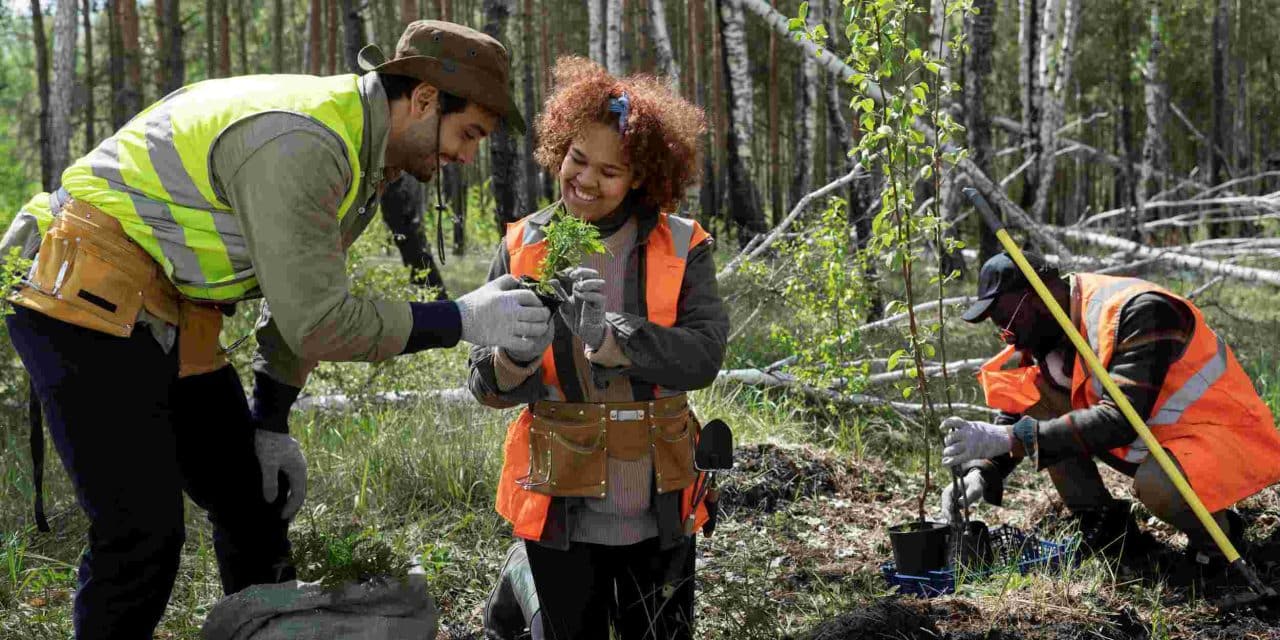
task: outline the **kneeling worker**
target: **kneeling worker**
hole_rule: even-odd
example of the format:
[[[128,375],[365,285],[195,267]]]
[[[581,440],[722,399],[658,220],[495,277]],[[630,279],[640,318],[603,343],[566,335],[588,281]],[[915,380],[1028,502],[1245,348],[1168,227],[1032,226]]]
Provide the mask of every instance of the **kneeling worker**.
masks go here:
[[[1059,324],[1007,253],[989,259],[980,272],[978,299],[962,316],[973,324],[989,318],[1009,346],[978,371],[988,405],[1001,411],[996,424],[947,418],[943,465],[964,467],[961,496],[948,487],[943,494],[943,509],[948,518],[980,497],[999,505],[1003,480],[1023,456],[1032,458],[1038,470],[1046,469],[1065,505],[1079,521],[1086,546],[1095,551],[1124,539],[1125,533],[1137,531],[1126,502],[1114,500],[1099,475],[1095,457],[1134,479],[1134,494],[1152,514],[1188,534],[1187,567],[1225,562],[1209,535],[1098,380],[1094,378]],[[1209,328],[1200,310],[1186,299],[1145,280],[1084,273],[1063,276],[1030,253],[1027,258],[1138,413],[1181,470],[1209,512],[1232,540],[1242,540],[1244,524],[1228,507],[1280,480],[1280,440],[1270,411],[1224,341]]]
[[[55,445],[91,525],[73,608],[76,638],[150,638],[174,587],[184,535],[183,491],[208,512],[224,592],[291,578],[287,527],[305,494],[306,462],[286,424],[288,409],[317,361],[375,361],[464,341],[480,346],[525,351],[550,332],[550,313],[509,275],[451,302],[374,301],[353,295],[345,268],[346,251],[374,216],[384,185],[403,172],[427,182],[448,162],[467,162],[500,120],[521,131],[524,123],[509,93],[508,53],[496,40],[460,25],[422,20],[409,25],[390,62],[372,47],[360,53],[365,75],[236,77],[190,84],[151,106],[65,171],[52,203],[33,202],[4,242],[30,254],[32,229],[44,227],[33,269],[11,299],[17,310],[6,319],[10,337],[34,384]],[[222,318],[239,301],[261,296],[270,306],[259,329],[252,408],[218,341]]]

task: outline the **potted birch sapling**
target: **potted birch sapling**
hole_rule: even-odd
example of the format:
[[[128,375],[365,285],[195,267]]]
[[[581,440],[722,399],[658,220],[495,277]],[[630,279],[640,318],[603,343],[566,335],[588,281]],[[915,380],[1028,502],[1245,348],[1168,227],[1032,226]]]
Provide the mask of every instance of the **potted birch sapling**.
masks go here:
[[[568,213],[564,208],[560,207],[556,211],[551,222],[544,227],[546,254],[538,268],[536,277],[522,276],[520,280],[522,285],[535,293],[546,307],[554,313],[569,296],[560,280],[566,271],[580,265],[583,259],[588,255],[605,253],[606,249],[595,226]]]

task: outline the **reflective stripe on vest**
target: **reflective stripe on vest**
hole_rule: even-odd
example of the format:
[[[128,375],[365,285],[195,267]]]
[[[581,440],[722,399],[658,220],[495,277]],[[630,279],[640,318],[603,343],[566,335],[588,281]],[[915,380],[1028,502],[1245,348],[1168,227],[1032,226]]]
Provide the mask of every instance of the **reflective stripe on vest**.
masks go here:
[[[1091,346],[1105,366],[1109,364],[1117,346],[1120,314],[1131,299],[1145,293],[1158,293],[1183,303],[1192,313],[1195,322],[1193,331],[1181,357],[1171,365],[1148,423],[1158,440],[1163,430],[1155,428],[1182,424],[1190,412],[1200,413],[1188,422],[1206,426],[1246,418],[1242,415],[1218,415],[1212,407],[1224,402],[1246,407],[1258,406],[1256,413],[1269,415],[1260,399],[1237,364],[1231,372],[1233,360],[1227,344],[1207,326],[1200,311],[1189,301],[1152,283],[1132,278],[1115,278],[1090,274],[1075,275],[1081,291],[1081,318]],[[1074,371],[1072,400],[1075,408],[1093,406],[1105,395],[1101,384],[1078,360]],[[1150,453],[1145,442],[1138,438],[1129,445],[1112,450],[1115,455],[1131,463],[1140,463]]]
[[[228,203],[214,190],[210,155],[219,136],[235,123],[256,114],[279,111],[304,115],[325,127],[343,144],[353,177],[339,209],[339,221],[350,211],[360,185],[359,149],[364,131],[364,112],[358,87],[359,75],[325,77],[278,75],[245,77],[205,81],[179,89],[142,112],[63,173],[63,186],[73,197],[89,202],[120,221],[126,233],[154,258],[184,295],[205,300],[237,300],[258,287],[240,222]]]
[[[649,234],[646,245],[645,299],[648,320],[666,328],[676,325],[678,299],[683,280],[685,263],[690,250],[710,237],[696,221],[660,213],[660,218]],[[535,540],[541,539],[552,497],[521,488],[515,481],[527,473],[529,465],[528,429],[532,418],[527,405],[509,426],[504,447],[504,462],[495,503],[496,510],[513,525],[514,534],[521,538]],[[542,225],[547,223],[555,210],[554,206],[508,225],[505,241],[510,261],[510,273],[517,278],[535,273],[547,250]],[[542,359],[543,382],[547,390],[548,400],[563,401],[564,395],[559,383],[552,348],[548,347]],[[695,531],[701,528],[708,518],[705,502],[694,504],[693,486],[681,490],[681,524],[693,513]]]

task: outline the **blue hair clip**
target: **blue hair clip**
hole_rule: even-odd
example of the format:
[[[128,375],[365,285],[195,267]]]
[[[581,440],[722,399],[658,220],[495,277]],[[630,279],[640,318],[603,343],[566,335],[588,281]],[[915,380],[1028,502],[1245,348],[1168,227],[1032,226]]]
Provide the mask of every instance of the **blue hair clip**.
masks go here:
[[[619,113],[618,129],[620,135],[625,135],[630,106],[629,95],[624,91],[620,97],[610,99],[608,110],[610,113]]]

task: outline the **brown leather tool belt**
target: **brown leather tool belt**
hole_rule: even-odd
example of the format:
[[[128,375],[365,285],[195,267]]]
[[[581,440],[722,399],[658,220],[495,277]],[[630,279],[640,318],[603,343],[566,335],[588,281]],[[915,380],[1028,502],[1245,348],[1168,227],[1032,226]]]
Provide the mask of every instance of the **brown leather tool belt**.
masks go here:
[[[694,449],[700,426],[690,410],[686,394],[646,402],[574,403],[540,401],[533,404],[530,431],[530,467],[528,476],[520,481],[525,488],[551,496],[602,498],[606,495],[608,478],[607,459],[634,460],[649,456],[653,464],[656,487],[659,494],[683,489],[691,485],[696,477],[694,466]]]
[[[178,327],[180,377],[210,372],[229,364],[218,340],[224,318],[220,308],[211,302],[200,302],[184,298],[169,280],[158,263],[127,235],[116,219],[90,204],[67,198],[44,237],[30,275],[9,298],[11,302],[65,322],[118,337],[129,337],[133,332],[140,310],[144,309],[153,316]]]

